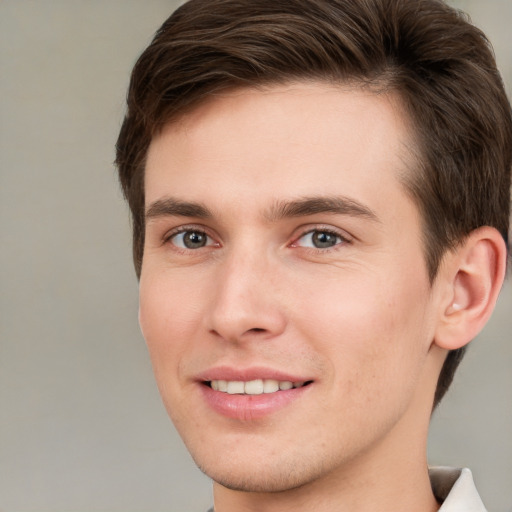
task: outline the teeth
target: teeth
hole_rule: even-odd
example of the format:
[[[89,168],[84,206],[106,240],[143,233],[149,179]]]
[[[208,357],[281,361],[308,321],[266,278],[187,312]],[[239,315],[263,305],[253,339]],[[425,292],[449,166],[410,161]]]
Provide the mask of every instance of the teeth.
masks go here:
[[[270,380],[265,380],[263,383],[263,392],[266,393],[271,393],[275,392],[279,390],[279,382],[280,381],[268,379]]]
[[[262,380],[252,380],[254,381],[249,381],[245,383],[245,386],[243,385],[244,383],[240,381],[240,385],[241,383],[243,387],[243,392],[245,392],[245,394],[254,395],[258,395],[263,393],[264,391],[264,384]]]
[[[273,379],[258,379],[250,381],[236,381],[214,380],[210,382],[212,390],[224,392],[230,394],[236,394],[259,395],[265,393],[273,393],[282,390],[288,390],[294,388],[302,387],[305,382],[278,381]]]
[[[230,381],[228,382],[227,383],[227,393],[230,394],[243,394],[245,386],[244,387],[244,382],[240,381]]]

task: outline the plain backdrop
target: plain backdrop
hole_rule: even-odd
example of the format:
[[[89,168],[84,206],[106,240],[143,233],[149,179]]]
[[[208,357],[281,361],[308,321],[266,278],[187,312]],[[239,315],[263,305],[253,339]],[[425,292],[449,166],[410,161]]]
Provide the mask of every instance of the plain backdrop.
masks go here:
[[[210,482],[193,465],[164,411],[153,380],[146,349],[137,324],[137,283],[132,269],[128,213],[118,188],[113,163],[115,142],[123,114],[125,90],[134,60],[178,2],[159,0],[0,0],[1,67],[0,72],[0,279],[0,512],[56,512],[205,511],[211,502]],[[492,321],[471,347],[447,399],[434,416],[429,449],[431,463],[471,467],[484,500],[492,512],[512,511],[512,287],[507,283]],[[489,35],[510,93],[512,82],[512,0],[469,0],[458,2]]]

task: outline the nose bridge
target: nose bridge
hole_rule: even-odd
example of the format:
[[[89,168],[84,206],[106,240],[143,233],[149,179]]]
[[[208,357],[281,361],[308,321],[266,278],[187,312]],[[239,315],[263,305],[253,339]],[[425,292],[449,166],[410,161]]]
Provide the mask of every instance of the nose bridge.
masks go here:
[[[272,277],[275,271],[273,267],[275,263],[267,252],[262,248],[254,249],[254,242],[232,249],[219,264],[216,280],[216,290],[211,303],[210,320],[210,330],[225,339],[233,341],[240,341],[253,335],[272,337],[278,334],[284,329],[285,322],[277,291],[272,284]]]

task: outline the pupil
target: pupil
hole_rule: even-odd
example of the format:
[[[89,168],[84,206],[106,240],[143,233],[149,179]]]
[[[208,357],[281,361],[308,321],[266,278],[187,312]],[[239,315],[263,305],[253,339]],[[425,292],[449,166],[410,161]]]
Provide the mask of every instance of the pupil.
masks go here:
[[[206,237],[203,233],[197,232],[187,232],[184,236],[183,240],[184,244],[187,248],[193,249],[198,248],[205,246],[206,242]]]
[[[312,237],[315,247],[320,248],[327,248],[336,245],[337,240],[337,236],[333,234],[326,232],[315,232]]]

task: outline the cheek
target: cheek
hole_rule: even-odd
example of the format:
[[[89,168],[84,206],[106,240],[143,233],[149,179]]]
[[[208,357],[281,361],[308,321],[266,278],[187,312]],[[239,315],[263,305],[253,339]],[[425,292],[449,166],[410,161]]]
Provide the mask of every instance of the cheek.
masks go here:
[[[193,286],[188,286],[178,277],[159,272],[154,276],[142,273],[139,290],[139,321],[142,333],[147,344],[156,377],[158,381],[161,374],[167,374],[172,366],[179,364],[181,357],[198,327],[200,315],[199,290]]]
[[[300,310],[308,312],[308,317],[303,326],[309,332],[308,337],[315,340],[317,353],[324,354],[331,369],[331,377],[335,382],[334,389],[346,395],[345,400],[353,403],[387,401],[386,396],[398,396],[412,392],[422,362],[428,350],[426,317],[428,289],[411,288],[405,279],[395,276],[391,283],[388,275],[386,280],[370,274],[367,279],[348,279],[323,289],[323,293],[309,293],[304,295]]]
[[[187,356],[197,337],[196,333],[201,324],[201,308],[199,300],[202,291],[186,282],[183,277],[164,271],[151,274],[142,272],[139,290],[139,321],[142,333],[147,345],[156,382],[164,404],[171,419],[178,426],[187,414],[189,404],[183,402],[186,392],[184,388],[187,384],[183,369]]]

